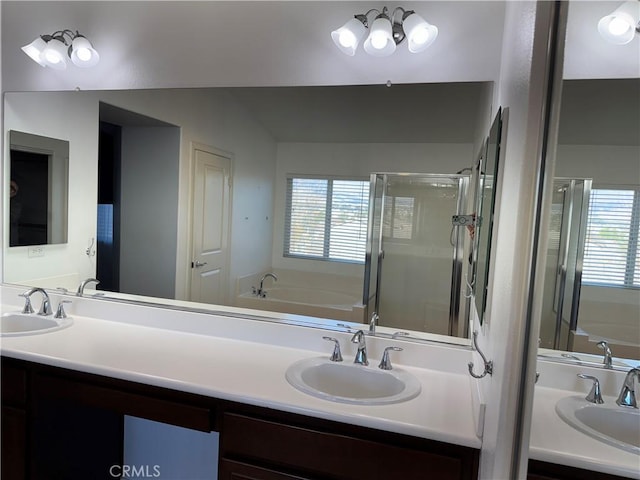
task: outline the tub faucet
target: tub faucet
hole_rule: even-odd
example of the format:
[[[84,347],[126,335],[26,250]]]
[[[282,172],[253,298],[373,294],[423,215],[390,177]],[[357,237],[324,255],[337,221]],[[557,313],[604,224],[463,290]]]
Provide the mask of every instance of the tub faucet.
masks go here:
[[[91,283],[95,283],[96,285],[100,283],[100,281],[94,278],[89,278],[82,281],[79,286],[76,293],[77,296],[83,296],[84,290],[87,284]]]
[[[620,406],[625,406],[632,407],[637,409],[638,407],[635,394],[635,387],[638,382],[640,382],[640,368],[632,368],[626,375],[619,395],[615,403]]]
[[[603,362],[604,368],[608,369],[612,369],[612,352],[608,345],[609,344],[605,341],[601,341],[597,343],[597,347],[598,347],[603,350],[603,356],[604,354]]]
[[[369,363],[367,358],[367,354],[365,336],[364,332],[362,330],[358,330],[352,337],[351,342],[358,345],[356,355],[354,361],[355,364],[359,364],[367,366]]]
[[[253,291],[255,295],[263,298],[266,297],[266,292],[263,288],[263,284],[266,278],[269,277],[273,278],[274,281],[277,281],[278,279],[276,275],[272,273],[267,273],[261,277],[259,288],[256,290],[254,286]]]
[[[43,298],[40,309],[38,312],[38,315],[48,315],[52,314],[52,310],[51,306],[50,299],[47,293],[44,289],[39,287],[35,287],[20,295],[25,298],[25,306],[22,313],[33,313],[31,306],[30,298],[33,293],[38,292],[42,294]]]

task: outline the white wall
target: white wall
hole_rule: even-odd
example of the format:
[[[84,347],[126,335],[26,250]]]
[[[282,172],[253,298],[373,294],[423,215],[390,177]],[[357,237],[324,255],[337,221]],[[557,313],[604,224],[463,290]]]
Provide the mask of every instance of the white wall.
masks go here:
[[[279,143],[277,153],[274,235],[272,259],[274,268],[280,268],[331,273],[353,276],[363,276],[363,265],[344,264],[287,258],[283,257],[284,231],[284,219],[286,199],[286,178],[288,174],[307,174],[332,175],[368,179],[371,172],[450,173],[454,173],[473,164],[474,158],[473,146],[469,144],[438,144],[416,143],[409,144],[395,143],[378,144],[346,143]]]
[[[234,278],[271,265],[271,251],[273,199],[273,184],[276,156],[276,144],[272,138],[231,96],[220,90],[195,90],[146,90],[124,91],[6,93],[4,131],[12,129],[68,140],[70,145],[69,243],[61,246],[47,246],[44,257],[27,259],[26,252],[14,249],[5,252],[5,281],[15,282],[66,274],[67,285],[59,284],[58,279],[42,286],[75,288],[79,280],[95,275],[95,262],[84,254],[90,238],[95,237],[96,223],[98,128],[98,105],[101,101],[181,127],[177,223],[176,298],[186,298],[190,264],[190,245],[189,230],[191,171],[191,142],[209,145],[234,154],[233,174],[231,272],[230,289]],[[64,111],[64,122],[59,119]]]
[[[535,371],[527,371],[527,386],[521,398],[521,381],[523,377],[524,355],[530,364],[535,364],[536,345],[527,343],[526,331],[528,291],[532,286],[529,281],[532,252],[533,224],[535,209],[537,172],[540,164],[540,143],[543,124],[542,109],[546,76],[547,38],[552,2],[507,2],[500,77],[497,85],[493,112],[500,106],[508,108],[507,122],[503,132],[496,204],[497,208],[492,249],[497,255],[492,255],[486,319],[480,331],[479,343],[486,356],[494,362],[494,374],[479,381],[487,404],[480,467],[480,478],[487,479],[523,478],[526,468]],[[482,361],[478,355],[473,355],[477,373],[482,372]],[[513,471],[513,457],[519,458],[519,471]],[[522,431],[518,430],[518,423],[522,421]],[[533,330],[537,332],[538,325],[532,325]]]

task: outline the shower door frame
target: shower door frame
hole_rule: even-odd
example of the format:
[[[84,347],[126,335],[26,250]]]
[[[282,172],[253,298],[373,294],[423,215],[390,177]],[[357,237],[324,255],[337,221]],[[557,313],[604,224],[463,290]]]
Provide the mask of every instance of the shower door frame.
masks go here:
[[[431,182],[440,179],[457,180],[458,184],[456,211],[455,215],[462,215],[467,206],[469,187],[471,175],[465,174],[406,173],[399,172],[375,172],[370,174],[369,207],[363,293],[363,302],[366,320],[379,312],[380,302],[380,280],[382,276],[382,266],[384,258],[383,231],[385,203],[387,196],[387,185],[390,177],[410,177]],[[452,246],[452,269],[450,290],[449,313],[448,335],[458,337],[468,337],[468,322],[465,322],[464,332],[459,333],[460,309],[462,295],[461,290],[463,273],[464,251],[464,234],[461,234],[460,229],[452,226],[451,240]],[[381,204],[379,216],[379,231],[374,232],[375,224],[375,218],[376,184],[380,180],[383,184],[382,193],[380,198]],[[375,254],[376,260],[375,290],[374,311],[370,312],[370,303],[372,294],[371,285],[372,262]],[[378,247],[377,252],[374,252],[374,233],[376,237]]]

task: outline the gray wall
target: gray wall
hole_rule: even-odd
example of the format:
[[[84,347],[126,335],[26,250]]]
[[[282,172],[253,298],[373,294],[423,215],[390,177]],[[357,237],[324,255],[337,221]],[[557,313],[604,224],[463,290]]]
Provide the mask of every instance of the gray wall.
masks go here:
[[[176,127],[123,127],[122,133],[121,234],[120,267],[120,290],[124,292],[159,297],[173,298],[175,294],[178,198],[178,171],[180,151],[180,130]]]

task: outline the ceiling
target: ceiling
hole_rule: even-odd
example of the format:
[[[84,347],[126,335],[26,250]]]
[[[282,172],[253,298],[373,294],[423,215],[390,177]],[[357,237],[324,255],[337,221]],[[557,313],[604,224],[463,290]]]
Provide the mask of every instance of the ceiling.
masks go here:
[[[430,141],[473,142],[473,126],[478,114],[478,94],[484,83],[498,80],[502,47],[502,32],[508,1],[433,1],[386,4],[415,10],[440,29],[438,39],[424,53],[410,54],[402,44],[390,58],[372,58],[360,50],[354,57],[343,55],[332,43],[329,33],[355,14],[386,5],[380,2],[304,1],[49,1],[2,1],[2,86],[4,91],[233,87],[228,90],[280,141],[371,141]],[[624,47],[605,43],[594,29],[600,17],[612,11],[621,2],[604,0],[570,2],[565,55],[565,79],[640,77],[640,37]],[[69,68],[63,72],[46,69],[29,60],[19,49],[38,35],[62,28],[77,29],[92,41],[101,54],[101,62],[92,69]],[[582,130],[577,127],[563,132],[574,139]]]
[[[415,10],[439,28],[439,36],[432,46],[420,54],[410,54],[403,44],[391,57],[373,58],[360,50],[353,58],[341,53],[332,43],[330,33],[358,13],[388,5],[377,1],[195,1],[54,1],[36,2],[3,0],[2,5],[2,57],[3,87],[5,91],[28,90],[111,89],[233,86],[367,85],[411,83],[494,81],[499,73],[505,3],[497,1],[448,1],[402,2],[401,7]],[[71,67],[64,71],[46,69],[29,60],[19,48],[39,36],[62,28],[77,29],[91,40],[101,55],[100,63],[90,70]]]

